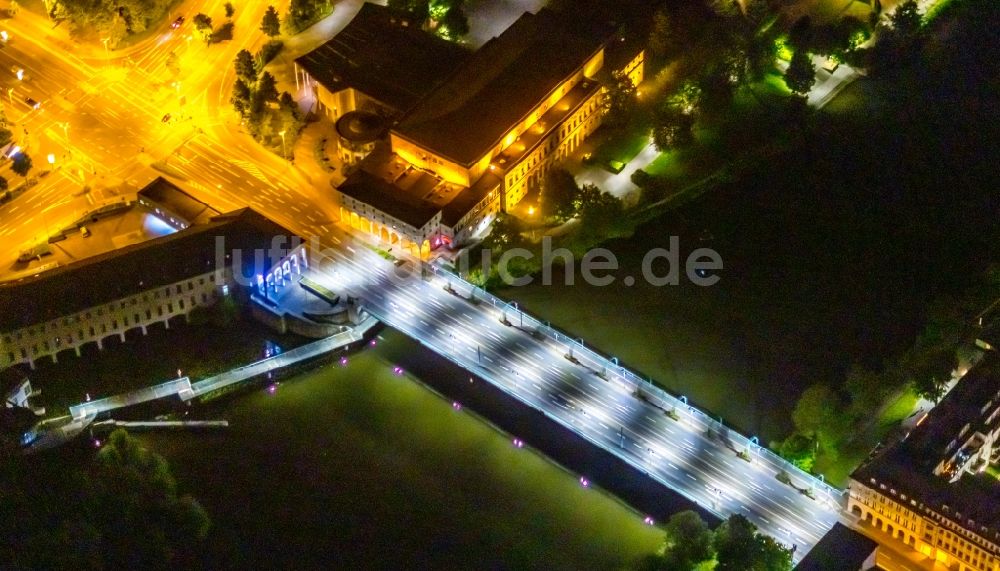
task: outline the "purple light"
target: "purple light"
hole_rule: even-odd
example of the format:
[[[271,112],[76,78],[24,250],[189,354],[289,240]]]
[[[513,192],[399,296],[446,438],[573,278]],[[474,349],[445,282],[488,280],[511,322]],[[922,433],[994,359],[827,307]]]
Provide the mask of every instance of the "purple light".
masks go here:
[[[584,477],[580,477],[580,482],[583,487],[589,487],[590,483],[588,479]]]
[[[654,523],[655,523],[653,518],[649,516],[646,516],[644,519],[644,523],[646,523],[648,525],[654,525]]]
[[[524,443],[521,439],[517,438],[513,438],[513,443],[516,448],[522,448],[524,445]]]
[[[101,445],[101,440],[97,439],[95,439],[94,442],[94,446],[96,447],[100,447]]]
[[[348,360],[346,356],[342,356],[339,361],[341,366],[346,366],[348,362]]]
[[[403,370],[402,368],[398,366],[394,366],[393,371],[396,375],[402,375],[404,371]]]
[[[452,405],[455,410],[461,410],[461,405],[458,401],[454,401]]]
[[[376,340],[374,339],[372,339],[369,343],[370,346],[376,346]]]
[[[271,384],[268,388],[267,390],[269,394],[275,394],[276,392],[277,387],[276,384]]]

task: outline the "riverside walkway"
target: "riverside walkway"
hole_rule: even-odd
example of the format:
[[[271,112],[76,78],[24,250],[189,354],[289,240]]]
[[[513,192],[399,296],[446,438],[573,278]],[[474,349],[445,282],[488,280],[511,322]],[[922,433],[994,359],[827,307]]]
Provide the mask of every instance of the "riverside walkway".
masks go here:
[[[249,364],[191,384],[189,377],[184,377],[153,386],[117,395],[78,404],[70,407],[70,413],[73,419],[93,418],[102,413],[113,410],[176,395],[184,402],[236,384],[263,374],[269,373],[330,352],[361,340],[380,322],[370,315],[350,330],[306,344],[290,351]]]

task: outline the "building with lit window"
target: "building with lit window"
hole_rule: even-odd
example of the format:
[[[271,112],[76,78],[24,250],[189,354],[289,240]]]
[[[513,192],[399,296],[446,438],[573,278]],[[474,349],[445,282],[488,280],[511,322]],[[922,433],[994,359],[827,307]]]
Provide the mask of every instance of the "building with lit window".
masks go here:
[[[551,166],[570,155],[601,123],[604,82],[612,71],[623,71],[636,83],[642,82],[644,55],[641,46],[618,35],[616,26],[582,25],[574,19],[544,8],[536,14],[526,13],[501,34],[472,53],[457,54],[428,76],[427,91],[387,105],[401,112],[397,120],[335,192],[342,220],[385,241],[424,255],[436,247],[457,245],[486,230],[497,213],[511,208],[538,187]],[[360,66],[354,69],[353,89],[370,100],[387,101],[388,97],[373,94],[382,87],[384,71],[378,64],[364,72]],[[328,61],[310,54],[299,59],[303,81],[316,81],[328,72]],[[420,49],[404,57],[414,69],[425,68]],[[358,17],[368,20],[383,8],[365,5]],[[339,42],[340,35],[318,51],[328,51]],[[380,79],[360,80],[366,72]],[[407,25],[405,34],[422,33]],[[341,69],[346,65],[338,61],[329,68]],[[401,35],[398,30],[387,34],[391,39]],[[337,102],[338,113],[347,106]]]
[[[32,369],[40,358],[50,358],[55,361],[66,352],[81,356],[81,348],[90,343],[101,349],[110,336],[124,342],[130,331],[145,332],[156,323],[168,328],[172,319],[180,317],[187,319],[194,309],[211,305],[225,295],[247,293],[257,273],[269,268],[294,246],[295,239],[290,232],[252,209],[248,208],[216,216],[169,235],[121,248],[0,285],[0,370],[18,364],[28,364]],[[171,211],[170,215],[179,223],[178,213]]]
[[[902,441],[876,453],[852,474],[849,486],[848,511],[904,544],[956,571],[1000,571],[1000,483],[995,468],[1000,457],[997,438],[1000,433],[1000,359],[995,352],[989,352],[919,423]]]

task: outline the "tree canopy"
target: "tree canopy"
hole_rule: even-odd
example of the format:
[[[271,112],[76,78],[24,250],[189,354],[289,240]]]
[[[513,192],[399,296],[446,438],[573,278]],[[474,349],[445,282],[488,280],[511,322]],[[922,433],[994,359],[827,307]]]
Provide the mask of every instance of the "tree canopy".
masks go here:
[[[546,217],[553,217],[561,219],[568,219],[575,215],[574,201],[579,188],[572,174],[561,168],[553,168],[547,173],[542,185],[540,196],[540,207],[542,215]]]
[[[266,10],[262,18],[261,29],[262,32],[269,37],[277,37],[280,33],[280,19],[277,11],[273,5],[269,5]]]
[[[33,166],[33,162],[30,156],[24,152],[20,152],[13,157],[13,161],[10,169],[15,173],[26,178]]]
[[[791,551],[783,547],[770,537],[758,532],[756,527],[743,514],[735,514],[721,524],[715,531],[714,544],[716,551],[716,571],[790,571],[792,567]]]
[[[808,94],[815,82],[815,68],[812,62],[810,54],[806,50],[799,49],[794,52],[788,67],[784,75],[784,79],[786,84],[791,91],[803,95]]]

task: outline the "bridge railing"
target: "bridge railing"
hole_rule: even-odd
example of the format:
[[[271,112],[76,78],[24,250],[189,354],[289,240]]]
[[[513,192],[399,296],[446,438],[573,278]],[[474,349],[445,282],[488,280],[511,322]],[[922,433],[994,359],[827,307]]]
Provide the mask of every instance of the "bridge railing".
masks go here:
[[[722,420],[713,417],[687,401],[686,397],[673,395],[654,384],[651,379],[644,379],[627,368],[618,364],[617,359],[603,355],[585,345],[582,339],[575,338],[524,311],[513,302],[502,299],[467,281],[446,268],[434,263],[424,265],[436,275],[445,279],[451,288],[456,291],[492,305],[514,325],[533,330],[567,346],[567,353],[582,362],[587,361],[596,366],[608,380],[619,380],[627,390],[644,392],[650,400],[658,400],[664,409],[676,409],[689,414],[708,429],[715,427],[719,430],[725,430],[728,438],[748,453],[755,452],[757,456],[773,466],[776,472],[783,471],[791,478],[804,480],[808,489],[823,491],[832,498],[840,498],[846,492],[828,484],[824,480],[806,472],[759,443],[735,430],[725,426]]]

